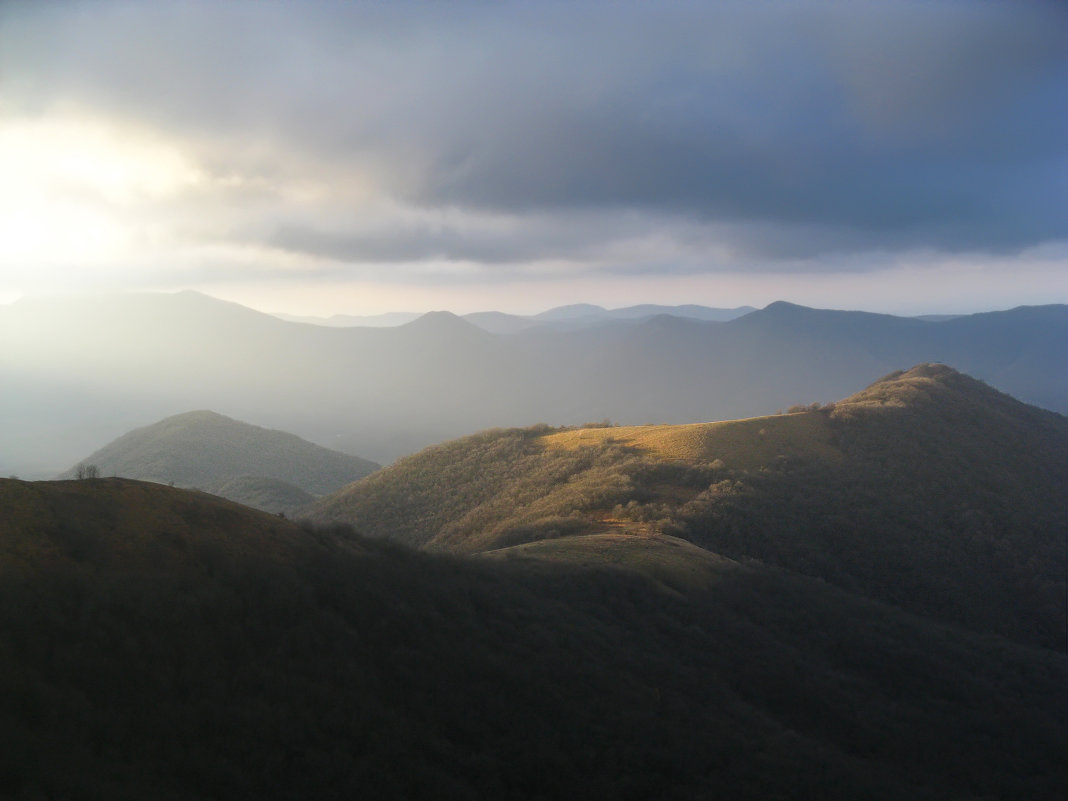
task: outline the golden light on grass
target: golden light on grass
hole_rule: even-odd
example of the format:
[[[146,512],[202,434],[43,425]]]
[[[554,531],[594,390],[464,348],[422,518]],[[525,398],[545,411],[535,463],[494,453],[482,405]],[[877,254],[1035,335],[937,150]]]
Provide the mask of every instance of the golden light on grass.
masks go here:
[[[758,468],[778,456],[806,455],[829,461],[838,461],[843,457],[833,443],[827,418],[821,412],[804,412],[717,422],[680,425],[625,426],[575,429],[553,433],[542,438],[545,446],[551,449],[574,450],[582,447],[614,442],[665,460],[695,462],[709,462],[720,458],[728,468],[745,470]]]

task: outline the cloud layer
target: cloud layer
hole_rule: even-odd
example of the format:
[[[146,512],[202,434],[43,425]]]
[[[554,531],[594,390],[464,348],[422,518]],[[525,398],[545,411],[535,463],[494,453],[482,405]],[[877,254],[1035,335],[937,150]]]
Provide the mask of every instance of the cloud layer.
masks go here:
[[[1068,13],[1060,3],[988,2],[735,4],[557,3],[227,3],[190,1],[156,4],[126,2],[17,4],[0,12],[0,126],[6,121],[91,119],[156,137],[182,151],[198,178],[164,196],[147,198],[129,218],[179,254],[223,262],[239,253],[306,259],[299,269],[425,276],[419,265],[455,262],[470,265],[464,276],[529,276],[538,264],[571,264],[575,270],[641,273],[793,270],[869,269],[885,264],[885,255],[911,252],[1013,254],[1068,239],[1068,107]]]

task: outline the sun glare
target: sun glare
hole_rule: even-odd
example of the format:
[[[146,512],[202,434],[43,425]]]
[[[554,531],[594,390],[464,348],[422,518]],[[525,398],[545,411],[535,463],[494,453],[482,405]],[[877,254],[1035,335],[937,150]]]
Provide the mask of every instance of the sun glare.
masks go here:
[[[0,122],[0,264],[7,275],[36,270],[52,271],[64,263],[92,264],[121,257],[144,219],[146,207],[200,181],[200,175],[178,149],[144,134],[96,122],[66,119]]]

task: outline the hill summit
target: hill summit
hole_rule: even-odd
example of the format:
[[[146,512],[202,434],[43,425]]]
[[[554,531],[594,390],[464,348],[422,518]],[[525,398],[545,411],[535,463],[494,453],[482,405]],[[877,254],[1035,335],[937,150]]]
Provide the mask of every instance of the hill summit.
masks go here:
[[[493,430],[424,450],[322,500],[309,510],[317,521],[350,523],[365,532],[432,550],[483,553],[525,546],[523,555],[537,554],[531,543],[558,543],[539,547],[553,559],[567,538],[613,535],[677,537],[734,560],[757,560],[828,581],[844,589],[930,617],[1051,647],[1063,647],[1065,632],[1064,520],[1068,517],[1068,419],[1027,405],[944,365],[925,363],[891,374],[838,403],[801,405],[776,415],[701,424]]]
[[[154,424],[131,431],[90,455],[83,462],[95,464],[102,475],[114,475],[213,491],[237,501],[272,511],[290,510],[368,474],[378,467],[375,463],[315,445],[292,434],[245,423],[208,410],[199,410],[168,417]],[[73,468],[60,477],[73,478],[77,468]]]
[[[408,333],[452,334],[466,336],[484,336],[486,332],[473,323],[449,311],[433,311],[424,314],[409,322],[403,324],[398,328]]]
[[[954,396],[957,402],[967,399],[969,403],[984,403],[989,405],[1015,408],[1017,412],[1022,411],[1019,404],[1010,397],[993,389],[987,385],[944,364],[936,363],[922,363],[908,370],[896,371],[882,378],[868,387],[840,402],[841,406],[897,406],[924,405],[936,402],[953,402]]]

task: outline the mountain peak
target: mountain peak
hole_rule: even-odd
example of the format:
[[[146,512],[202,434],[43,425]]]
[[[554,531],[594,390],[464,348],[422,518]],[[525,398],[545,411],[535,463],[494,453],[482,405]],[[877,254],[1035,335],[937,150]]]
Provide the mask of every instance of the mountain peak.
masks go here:
[[[584,317],[595,316],[599,317],[606,316],[607,310],[603,307],[597,305],[585,303],[578,303],[555,307],[533,316],[535,320],[555,321],[569,320]]]
[[[401,330],[420,332],[448,333],[453,332],[470,335],[472,332],[481,335],[487,333],[476,325],[449,311],[432,311],[422,315],[416,319],[397,327]]]
[[[974,408],[978,405],[1003,407],[1007,405],[1028,408],[1024,404],[984,383],[941,363],[921,363],[907,370],[890,373],[859,392],[837,403],[837,410],[868,408],[919,408],[937,404],[945,408]]]
[[[811,308],[781,300],[770,303],[764,307],[763,312],[780,314],[783,313],[794,313],[811,310]]]
[[[819,318],[821,310],[815,309],[786,301],[780,300],[768,304],[764,307],[739,316],[731,322],[737,322],[744,327],[755,325],[760,326],[764,325],[789,326]]]
[[[130,431],[95,452],[83,461],[97,465],[102,473],[189,487],[202,487],[212,483],[244,476],[253,476],[283,481],[314,495],[330,492],[371,472],[377,465],[357,457],[327,449],[287,432],[265,428],[224,416],[209,410],[198,410],[171,416],[150,425]],[[73,467],[63,477],[72,477],[76,471]]]
[[[866,392],[876,387],[884,386],[888,387],[924,383],[951,385],[971,384],[978,388],[987,386],[979,381],[943,363],[931,362],[917,364],[906,370],[895,371],[879,379],[862,392]]]
[[[211,422],[238,422],[233,419],[214,411],[206,409],[194,410],[170,416],[160,421],[161,424],[166,423],[176,423],[193,424]]]
[[[945,381],[965,377],[964,374],[945,364],[930,362],[918,364],[908,370],[902,371],[897,374],[899,380],[907,380],[920,378]]]

